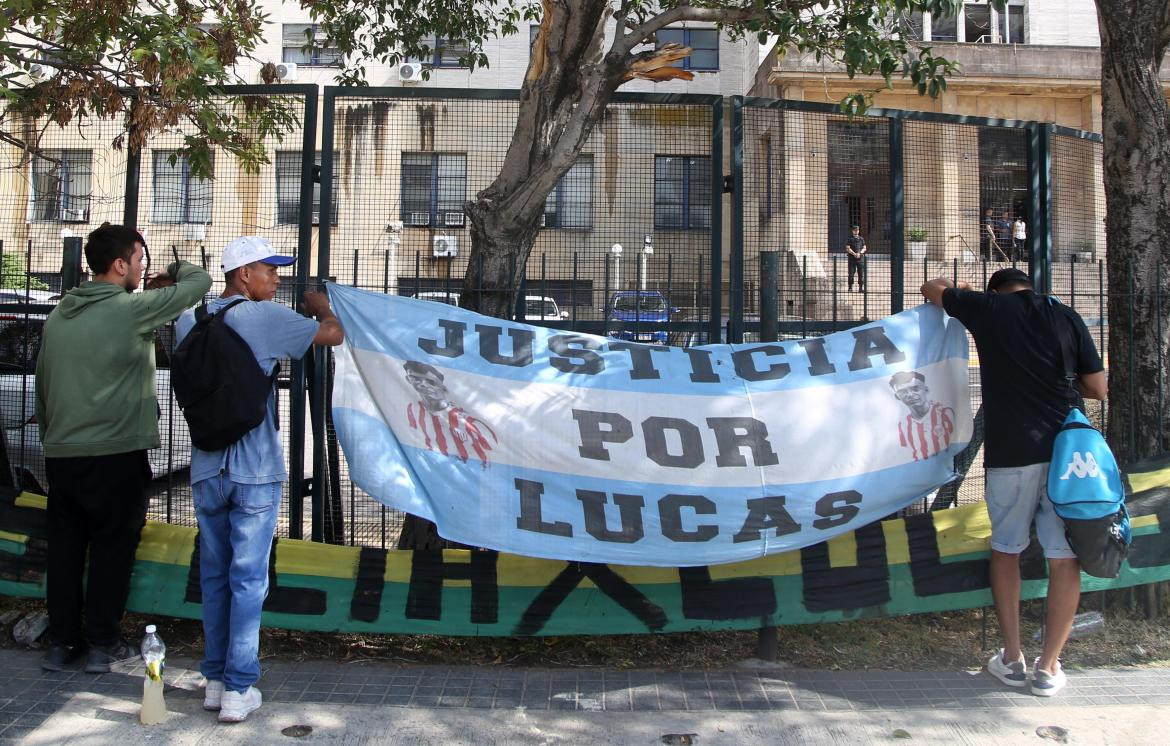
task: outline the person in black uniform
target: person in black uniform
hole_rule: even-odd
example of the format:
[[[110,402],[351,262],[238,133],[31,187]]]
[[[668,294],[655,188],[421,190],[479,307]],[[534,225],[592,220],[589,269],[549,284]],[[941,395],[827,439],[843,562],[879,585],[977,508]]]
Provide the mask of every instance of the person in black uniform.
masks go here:
[[[848,288],[852,292],[855,274],[857,278],[858,292],[864,292],[866,284],[866,270],[865,255],[867,251],[866,241],[859,233],[860,229],[859,225],[852,225],[851,230],[851,235],[846,239],[845,248],[848,258]]]

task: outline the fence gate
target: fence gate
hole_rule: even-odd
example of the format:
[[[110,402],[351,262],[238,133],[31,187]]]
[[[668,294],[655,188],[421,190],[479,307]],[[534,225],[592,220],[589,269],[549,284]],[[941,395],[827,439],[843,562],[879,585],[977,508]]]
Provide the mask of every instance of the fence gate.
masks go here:
[[[577,160],[545,201],[543,224],[522,279],[518,317],[559,328],[681,344],[716,337],[721,323],[722,253],[723,99],[719,96],[617,94]],[[472,249],[462,205],[491,183],[500,170],[515,127],[520,91],[329,87],[323,97],[321,199],[333,217],[320,226],[318,275],[369,290],[457,303]],[[335,439],[315,430],[314,441],[331,444],[315,461],[314,480],[321,521],[314,521],[313,538],[329,541],[386,546],[393,543],[402,518],[365,495],[349,480],[344,455],[337,452]],[[673,309],[669,324],[617,321],[614,306],[641,308],[649,314]],[[325,403],[329,383],[324,380],[313,398]]]
[[[1044,124],[896,110],[871,110],[867,116],[849,118],[832,104],[737,97],[732,98],[732,166],[735,185],[730,253],[729,300],[731,341],[751,341],[759,331],[760,298],[764,290],[777,294],[781,337],[798,338],[848,328],[922,303],[920,284],[940,275],[983,288],[990,274],[1003,266],[1022,266],[1034,277],[1038,289],[1052,291],[1079,310],[1104,343],[1104,204],[1100,162],[1100,136]],[[854,224],[867,244],[864,291],[851,275],[844,242]],[[981,473],[982,416],[977,415],[975,442],[960,458],[960,470]],[[965,499],[983,497],[979,479],[944,487],[939,506],[955,503],[962,485]],[[761,288],[761,256],[774,251],[776,286]],[[979,407],[978,369],[972,368],[972,397]]]

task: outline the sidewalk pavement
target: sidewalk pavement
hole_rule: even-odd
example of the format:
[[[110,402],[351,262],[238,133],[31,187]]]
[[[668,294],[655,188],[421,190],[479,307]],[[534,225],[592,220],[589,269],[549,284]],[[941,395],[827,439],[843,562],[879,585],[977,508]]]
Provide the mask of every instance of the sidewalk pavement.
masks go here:
[[[141,666],[127,662],[110,674],[92,675],[76,670],[51,673],[40,671],[40,651],[0,649],[0,743],[55,744],[254,744],[258,743],[547,744],[886,744],[906,739],[921,743],[1028,743],[1139,744],[1166,743],[1170,723],[1170,668],[1100,669],[1070,672],[1068,687],[1056,698],[1046,699],[1006,687],[980,671],[936,672],[820,671],[774,668],[686,671],[431,666],[329,661],[268,661],[261,681],[264,706],[239,725],[218,725],[213,713],[204,712],[196,660],[171,660],[166,672],[168,720],[153,727],[140,726],[137,717],[142,690]]]

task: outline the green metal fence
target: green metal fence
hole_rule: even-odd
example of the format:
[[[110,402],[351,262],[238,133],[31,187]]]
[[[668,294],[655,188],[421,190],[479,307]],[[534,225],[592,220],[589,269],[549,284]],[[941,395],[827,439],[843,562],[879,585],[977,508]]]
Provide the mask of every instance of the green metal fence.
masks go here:
[[[981,285],[1000,266],[1019,265],[1084,316],[1103,350],[1108,340],[1100,136],[1046,124],[881,109],[850,120],[831,105],[740,97],[618,94],[577,160],[545,203],[544,221],[523,276],[517,318],[571,330],[655,340],[660,330],[676,345],[759,339],[762,254],[778,255],[773,284],[781,335],[803,337],[842,329],[916,305],[922,281],[940,275]],[[455,300],[468,267],[471,246],[462,205],[495,178],[511,139],[518,108],[518,91],[290,86],[243,86],[224,91],[223,106],[280,95],[294,105],[304,126],[270,145],[270,163],[255,174],[243,173],[226,154],[216,153],[214,183],[201,183],[167,162],[179,136],[162,136],[137,155],[96,147],[118,135],[115,122],[88,123],[92,166],[83,178],[69,133],[53,133],[55,172],[6,145],[8,191],[0,203],[0,248],[59,291],[63,234],[83,235],[105,219],[145,228],[156,267],[177,256],[216,270],[222,245],[237,235],[261,233],[301,259],[282,285],[280,299],[287,303],[324,278],[386,293]],[[290,462],[288,498],[280,526],[282,535],[366,546],[393,547],[402,518],[353,486],[329,424],[330,359],[323,350],[291,370],[282,387],[281,426]],[[0,316],[24,314],[22,324],[0,320],[0,348],[23,387],[35,354],[35,328],[52,303],[30,308],[27,294],[0,302]],[[180,438],[168,437],[151,513],[162,520],[194,525]],[[1,392],[10,464],[19,480],[35,479],[26,397]],[[675,311],[666,325],[622,324],[612,318],[613,303],[622,297],[653,296]],[[978,443],[961,463],[969,477],[941,491],[936,506],[980,499],[981,465]],[[843,243],[855,223],[868,244],[864,283],[850,277]],[[178,412],[166,402],[167,433],[180,430]],[[165,364],[168,337],[164,330],[158,351]],[[978,405],[977,370],[973,369],[972,391]]]

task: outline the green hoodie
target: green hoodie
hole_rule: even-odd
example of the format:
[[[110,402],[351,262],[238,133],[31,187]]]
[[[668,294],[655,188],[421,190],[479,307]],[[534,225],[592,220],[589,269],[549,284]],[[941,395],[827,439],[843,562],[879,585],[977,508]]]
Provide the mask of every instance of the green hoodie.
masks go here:
[[[46,457],[100,456],[148,449],[160,446],[156,395],[153,331],[199,301],[211,287],[211,275],[195,265],[179,261],[167,270],[177,280],[171,287],[132,293],[110,282],[86,282],[66,294],[45,321],[36,372],[36,413]]]

